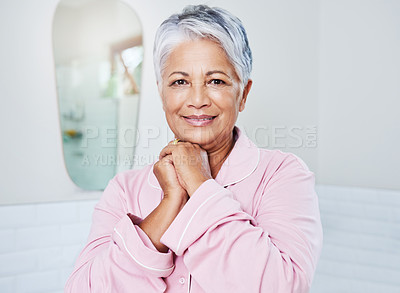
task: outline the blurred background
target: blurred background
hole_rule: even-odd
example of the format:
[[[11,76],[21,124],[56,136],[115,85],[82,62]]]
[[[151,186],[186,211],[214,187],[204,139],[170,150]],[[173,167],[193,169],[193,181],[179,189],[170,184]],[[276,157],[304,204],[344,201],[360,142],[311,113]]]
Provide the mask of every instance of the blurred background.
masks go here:
[[[318,0],[256,1],[218,0],[205,2],[176,0],[165,1],[111,0],[1,0],[0,5],[0,98],[1,143],[0,149],[0,293],[34,292],[47,293],[61,292],[88,235],[93,208],[107,183],[117,172],[132,168],[140,168],[154,161],[162,148],[172,137],[166,125],[153,71],[152,52],[155,31],[162,21],[171,14],[180,11],[185,5],[202,3],[227,9],[240,18],[246,28],[253,53],[254,67],[252,75],[253,85],[245,110],[239,117],[238,124],[258,146],[294,153],[303,159],[316,176],[321,215],[324,231],[324,245],[311,293],[340,292],[400,292],[400,157],[398,149],[400,139],[400,0]]]

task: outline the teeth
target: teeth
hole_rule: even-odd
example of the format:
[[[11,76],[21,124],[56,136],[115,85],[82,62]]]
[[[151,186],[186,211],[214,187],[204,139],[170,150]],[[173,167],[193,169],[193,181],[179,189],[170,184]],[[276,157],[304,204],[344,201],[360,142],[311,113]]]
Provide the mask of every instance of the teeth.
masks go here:
[[[211,120],[214,118],[210,117],[212,118],[207,118],[197,119],[193,118],[193,120],[202,121]]]

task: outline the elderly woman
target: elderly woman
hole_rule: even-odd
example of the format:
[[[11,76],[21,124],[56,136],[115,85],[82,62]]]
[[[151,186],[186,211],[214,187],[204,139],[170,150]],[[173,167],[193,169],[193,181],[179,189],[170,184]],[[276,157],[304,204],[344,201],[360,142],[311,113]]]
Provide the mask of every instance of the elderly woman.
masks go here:
[[[322,244],[322,233],[317,198],[314,189],[314,175],[301,160],[292,154],[257,148],[235,125],[239,112],[243,111],[252,83],[250,77],[252,57],[245,31],[239,19],[224,10],[201,5],[186,7],[181,14],[175,14],[162,23],[156,35],[154,57],[158,88],[169,127],[177,138],[162,149],[158,162],[139,171],[133,170],[118,174],[111,180],[94,212],[93,223],[88,242],[78,259],[75,268],[66,286],[66,292],[194,292],[278,292],[309,292]]]

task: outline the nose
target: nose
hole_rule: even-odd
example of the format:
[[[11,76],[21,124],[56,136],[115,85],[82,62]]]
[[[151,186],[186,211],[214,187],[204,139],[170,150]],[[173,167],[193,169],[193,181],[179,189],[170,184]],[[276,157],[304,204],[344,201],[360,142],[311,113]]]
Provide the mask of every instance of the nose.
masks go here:
[[[206,87],[204,84],[198,83],[200,84],[192,84],[188,93],[187,102],[187,106],[189,107],[193,107],[199,109],[201,108],[210,106],[211,102],[211,100],[207,92]]]

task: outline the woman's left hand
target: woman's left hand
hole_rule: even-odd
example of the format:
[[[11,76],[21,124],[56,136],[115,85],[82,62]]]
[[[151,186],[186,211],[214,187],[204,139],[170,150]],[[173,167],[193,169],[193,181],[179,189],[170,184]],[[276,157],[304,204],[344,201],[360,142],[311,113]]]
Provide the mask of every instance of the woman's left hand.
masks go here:
[[[198,145],[187,142],[180,142],[176,144],[170,143],[160,152],[160,159],[167,155],[171,155],[180,183],[187,192],[190,197],[202,183],[212,178],[207,152]]]

